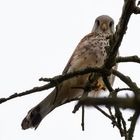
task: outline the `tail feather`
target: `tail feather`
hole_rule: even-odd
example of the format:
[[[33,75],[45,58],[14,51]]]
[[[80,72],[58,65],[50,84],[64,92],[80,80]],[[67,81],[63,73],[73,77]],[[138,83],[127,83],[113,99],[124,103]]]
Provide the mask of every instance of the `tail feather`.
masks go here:
[[[79,87],[83,86],[85,82],[82,79],[82,82],[78,82],[80,78],[85,79],[85,76],[81,76],[81,77],[76,78],[76,81],[75,78],[64,82],[61,84],[56,88],[42,101],[37,105],[30,110],[27,114],[25,118],[23,120],[21,125],[23,130],[30,128],[34,128],[36,129],[39,125],[43,118],[48,114],[54,109],[59,106],[68,102],[72,100],[77,100],[82,95],[83,91],[82,89],[76,88],[70,88],[75,86]]]
[[[23,120],[21,124],[22,129],[34,128],[36,129],[39,125],[43,118],[50,112],[58,106],[58,105],[55,104],[56,93],[55,90],[53,91],[41,102],[36,106],[29,111],[26,116]]]

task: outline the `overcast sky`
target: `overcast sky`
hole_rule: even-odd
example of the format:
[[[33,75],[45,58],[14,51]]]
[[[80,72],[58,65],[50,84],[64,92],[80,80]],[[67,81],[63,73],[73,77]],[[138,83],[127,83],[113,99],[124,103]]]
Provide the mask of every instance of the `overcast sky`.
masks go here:
[[[1,0],[0,3],[0,75],[0,97],[6,97],[16,92],[21,92],[36,86],[43,85],[43,82],[38,82],[39,77],[52,77],[61,73],[75,48],[81,39],[82,38],[91,31],[94,23],[94,19],[99,15],[106,14],[112,17],[115,21],[117,23],[121,14],[122,4],[123,6],[123,0],[48,0]],[[87,109],[85,119],[85,131],[81,131],[81,110],[75,114],[71,114],[75,103],[68,104],[56,109],[43,120],[37,130],[30,129],[25,131],[22,130],[20,125],[22,120],[30,109],[49,94],[50,90],[48,90],[12,100],[0,105],[0,139],[5,140],[13,139],[26,140],[48,139],[55,140],[57,139],[66,140],[78,139],[83,140],[95,139],[102,140],[102,139],[115,140],[121,139],[118,130],[115,128],[113,129],[110,121],[94,108]],[[140,21],[140,15],[133,15],[129,24],[127,33],[124,38],[120,51],[121,56],[135,54],[140,55],[139,37],[140,27],[139,29]],[[127,75],[130,75],[134,81],[140,83],[139,72],[140,66],[137,64],[124,64],[119,66],[119,70]],[[137,129],[134,140],[139,140],[139,133],[140,126],[139,122],[136,128]],[[118,79],[113,86],[118,87],[123,85]],[[131,111],[125,111],[126,119],[128,117]]]

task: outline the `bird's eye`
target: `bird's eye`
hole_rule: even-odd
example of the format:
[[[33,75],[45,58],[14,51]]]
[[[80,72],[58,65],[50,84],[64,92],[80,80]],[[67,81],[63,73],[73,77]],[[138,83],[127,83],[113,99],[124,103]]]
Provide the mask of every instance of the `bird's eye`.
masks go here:
[[[99,20],[96,20],[96,21],[97,26],[101,25],[100,24]]]
[[[109,24],[109,27],[112,27],[114,23],[112,20]]]

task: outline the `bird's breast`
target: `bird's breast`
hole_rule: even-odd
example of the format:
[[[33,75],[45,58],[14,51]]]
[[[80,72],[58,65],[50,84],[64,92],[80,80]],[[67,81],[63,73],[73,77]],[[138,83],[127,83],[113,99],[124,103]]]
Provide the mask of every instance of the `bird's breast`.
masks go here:
[[[91,67],[101,67],[103,65],[107,55],[106,50],[106,46],[109,46],[109,44],[107,40],[99,39],[95,39],[90,41],[84,42],[84,45],[80,47],[78,52],[75,54],[71,63],[71,68],[70,66],[69,72],[70,72],[82,69],[82,68]]]

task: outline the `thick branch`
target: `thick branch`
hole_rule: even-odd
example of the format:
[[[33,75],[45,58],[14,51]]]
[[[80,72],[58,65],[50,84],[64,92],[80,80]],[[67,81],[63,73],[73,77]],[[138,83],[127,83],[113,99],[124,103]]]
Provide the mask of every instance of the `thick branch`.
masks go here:
[[[139,98],[136,104],[135,99],[136,98],[92,98],[88,97],[82,101],[80,101],[81,106],[83,104],[87,106],[94,106],[98,105],[103,106],[105,105],[110,106],[116,106],[116,105],[121,108],[126,109],[137,109],[139,104],[140,107],[140,100]]]
[[[116,63],[125,62],[133,62],[140,63],[140,58],[137,56],[136,55],[132,56],[122,57],[120,56],[116,58]]]
[[[110,49],[108,54],[108,58],[107,58],[105,66],[109,69],[112,68],[113,64],[114,66],[116,56],[118,52],[118,50],[121,44],[123,37],[126,32],[128,23],[131,15],[133,12],[135,5],[135,0],[126,0],[124,4],[121,17],[119,22],[116,27],[116,31],[114,35],[111,37],[110,42],[110,46],[111,44]]]

